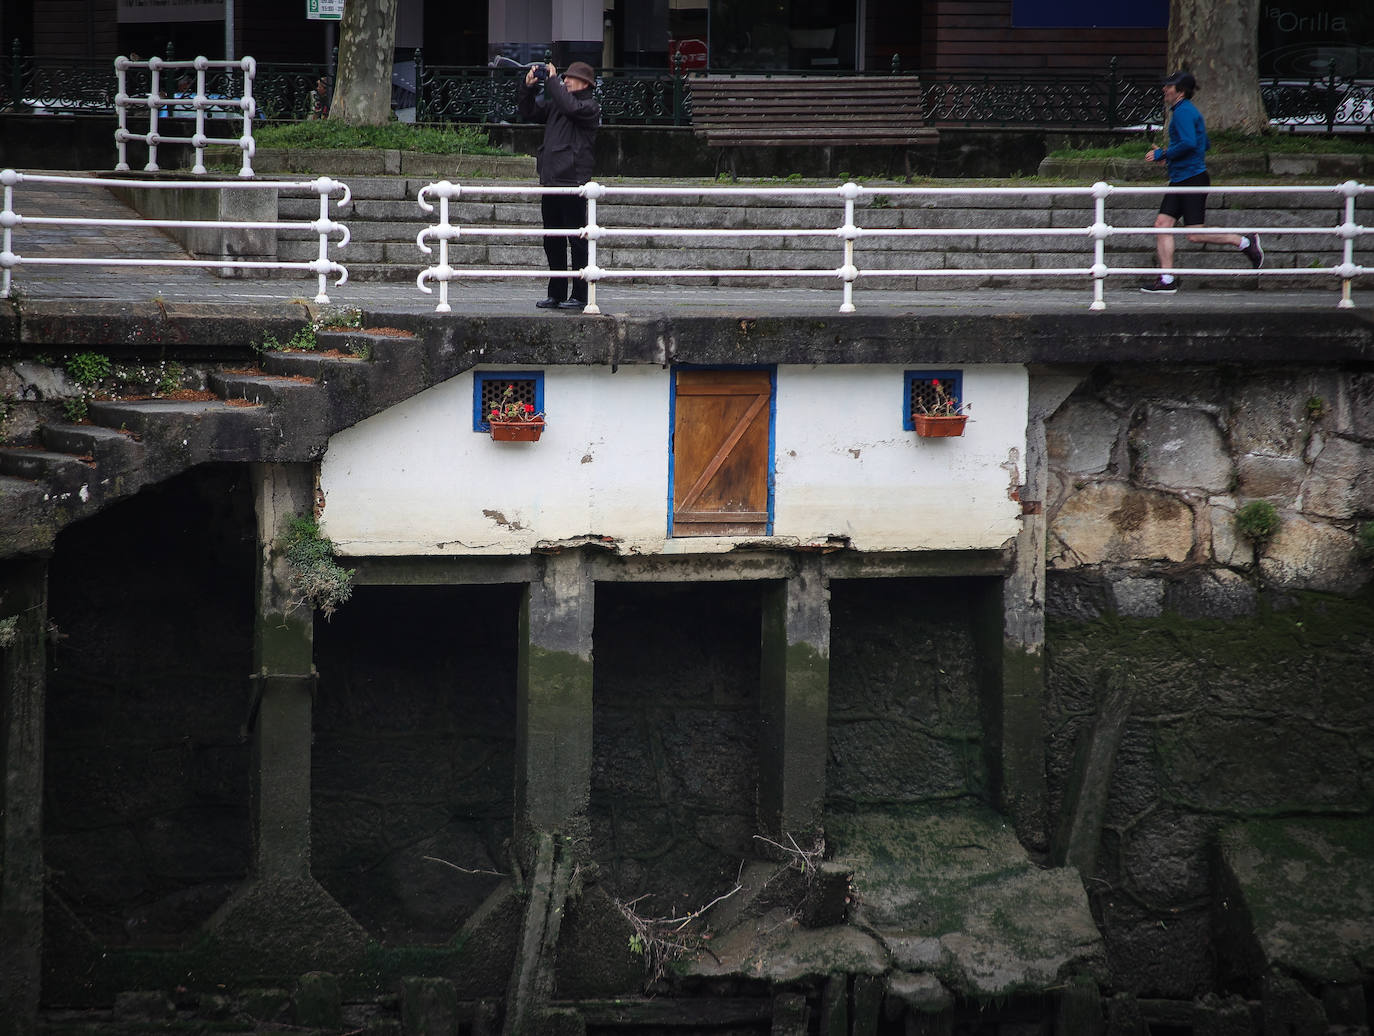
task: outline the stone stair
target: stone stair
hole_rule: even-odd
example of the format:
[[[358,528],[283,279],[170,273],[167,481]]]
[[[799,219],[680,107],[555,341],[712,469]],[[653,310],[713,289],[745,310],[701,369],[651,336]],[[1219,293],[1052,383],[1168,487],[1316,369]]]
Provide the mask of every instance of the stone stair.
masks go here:
[[[603,240],[598,246],[598,262],[607,268],[674,269],[835,269],[844,261],[841,241],[831,236],[800,237],[786,232],[792,228],[828,229],[842,221],[840,204],[822,207],[786,198],[741,200],[704,196],[666,199],[606,199],[598,204],[601,221],[611,226],[641,228],[645,237]],[[343,213],[353,240],[337,254],[355,281],[411,281],[438,257],[420,252],[415,239],[436,217],[421,211],[415,199],[429,180],[400,177],[349,178],[354,205]],[[1092,199],[961,195],[920,198],[884,194],[880,184],[865,184],[865,194],[856,206],[856,223],[863,228],[1000,229],[1087,227],[1092,221]],[[1064,269],[1090,266],[1093,254],[1082,237],[1030,238],[982,233],[975,236],[933,235],[916,238],[871,238],[855,245],[861,269],[960,270],[974,268]],[[1342,219],[1334,199],[1287,195],[1277,202],[1261,196],[1228,195],[1221,188],[1210,198],[1209,219],[1214,226],[1335,225]],[[542,267],[544,259],[538,238],[475,237],[449,244],[450,264],[459,267]],[[540,227],[537,203],[477,197],[450,202],[450,222],[460,226]],[[1265,235],[1266,267],[1301,269],[1339,262],[1337,234],[1317,236]],[[969,287],[1055,287],[1067,283],[1059,278],[952,277],[947,275],[916,276],[914,288]],[[1245,268],[1245,260],[1227,246],[1179,244],[1179,266]],[[686,241],[652,235],[653,228],[675,224],[693,228],[778,229],[778,235],[741,239],[708,238]],[[1155,264],[1152,235],[1122,237],[1107,244],[1112,265],[1147,267]],[[1114,200],[1108,214],[1117,224],[1151,227],[1159,201],[1154,195]],[[293,262],[314,259],[318,244],[307,232],[280,232],[279,255]],[[1285,278],[1217,278],[1194,280],[1210,286],[1282,287],[1293,283]],[[281,218],[310,220],[315,212],[312,199],[281,198]],[[730,279],[737,285],[797,285],[796,279],[762,277]],[[866,287],[913,288],[910,277],[865,279]],[[1374,241],[1357,253],[1357,262],[1374,266]],[[1365,202],[1361,222],[1368,224],[1373,202]]]
[[[0,448],[0,556],[46,550],[61,529],[149,486],[206,462],[285,462],[310,460],[322,453],[330,434],[352,419],[339,397],[350,395],[370,364],[353,353],[392,359],[406,339],[362,331],[317,332],[317,353],[273,352],[262,354],[259,369],[210,371],[206,380],[214,399],[190,401],[158,399],[99,400],[90,402],[88,423],[50,422],[40,425],[36,444]],[[379,405],[388,403],[387,393],[378,393]]]

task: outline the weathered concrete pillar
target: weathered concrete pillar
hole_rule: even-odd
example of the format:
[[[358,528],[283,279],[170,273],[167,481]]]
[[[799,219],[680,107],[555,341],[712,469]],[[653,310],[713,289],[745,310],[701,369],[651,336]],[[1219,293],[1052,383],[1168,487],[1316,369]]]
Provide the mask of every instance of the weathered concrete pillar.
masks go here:
[[[343,970],[362,956],[366,938],[364,930],[315,882],[310,872],[311,758],[313,696],[316,676],[313,664],[313,609],[295,599],[290,569],[280,547],[291,518],[313,516],[314,474],[312,465],[252,465],[260,556],[257,584],[249,729],[252,740],[251,801],[252,850],[250,879],[209,921],[211,935],[229,948],[251,953],[263,971]]]
[[[589,833],[587,817],[592,759],[592,641],[594,610],[594,581],[584,555],[578,550],[544,557],[536,578],[531,581],[521,607],[517,685],[516,779],[515,784],[516,830],[531,859],[534,836],[542,832],[571,838],[574,856],[585,858]]]
[[[807,850],[809,837],[820,830],[825,791],[830,649],[829,583],[822,573],[819,556],[801,555],[796,574],[767,590],[763,610],[759,760],[759,823],[768,836],[789,845],[783,836],[791,835]]]
[[[1024,482],[1021,490],[1022,528],[1016,540],[1015,565],[1004,582],[1002,676],[999,714],[992,718],[992,725],[1000,734],[991,767],[1001,809],[1009,816],[1020,841],[1029,848],[1042,851],[1049,847],[1044,704],[1045,578],[1047,529],[1044,508],[1050,474],[1044,423],[1082,380],[1080,376],[1031,372]]]
[[[43,934],[43,860],[41,822],[46,677],[47,567],[46,559],[28,559],[10,563],[0,576],[0,707],[4,710],[0,723],[0,1035],[21,1036],[36,1031],[39,1001]]]
[[[307,878],[310,873],[310,753],[313,697],[316,675],[313,663],[313,609],[294,602],[289,565],[278,548],[292,518],[313,515],[314,470],[308,465],[254,465],[254,484],[260,560],[256,583],[256,610],[253,649],[254,706],[252,715],[254,876],[260,878]]]

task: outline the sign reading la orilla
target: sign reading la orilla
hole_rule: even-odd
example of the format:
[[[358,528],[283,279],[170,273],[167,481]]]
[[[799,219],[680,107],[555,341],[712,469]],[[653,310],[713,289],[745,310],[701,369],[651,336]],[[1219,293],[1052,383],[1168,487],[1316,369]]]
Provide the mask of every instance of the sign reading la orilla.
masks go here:
[[[307,20],[341,20],[344,3],[344,0],[306,0]]]

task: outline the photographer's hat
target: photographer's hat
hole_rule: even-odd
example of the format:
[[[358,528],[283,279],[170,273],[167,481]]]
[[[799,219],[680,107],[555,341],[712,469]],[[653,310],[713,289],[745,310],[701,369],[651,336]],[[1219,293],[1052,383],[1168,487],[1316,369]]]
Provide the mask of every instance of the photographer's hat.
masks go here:
[[[577,78],[591,85],[595,84],[596,77],[594,71],[588,63],[580,61],[573,61],[564,72],[564,78],[570,77]]]

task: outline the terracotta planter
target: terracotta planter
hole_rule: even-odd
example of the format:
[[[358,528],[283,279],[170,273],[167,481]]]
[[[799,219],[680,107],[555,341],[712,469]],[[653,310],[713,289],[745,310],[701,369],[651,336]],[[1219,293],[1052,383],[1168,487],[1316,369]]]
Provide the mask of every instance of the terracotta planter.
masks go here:
[[[963,435],[965,423],[968,419],[967,415],[943,415],[913,414],[913,424],[918,435],[924,437],[954,437]]]
[[[531,442],[538,441],[544,429],[544,420],[507,422],[495,421],[489,421],[491,437],[494,441],[523,442]]]

